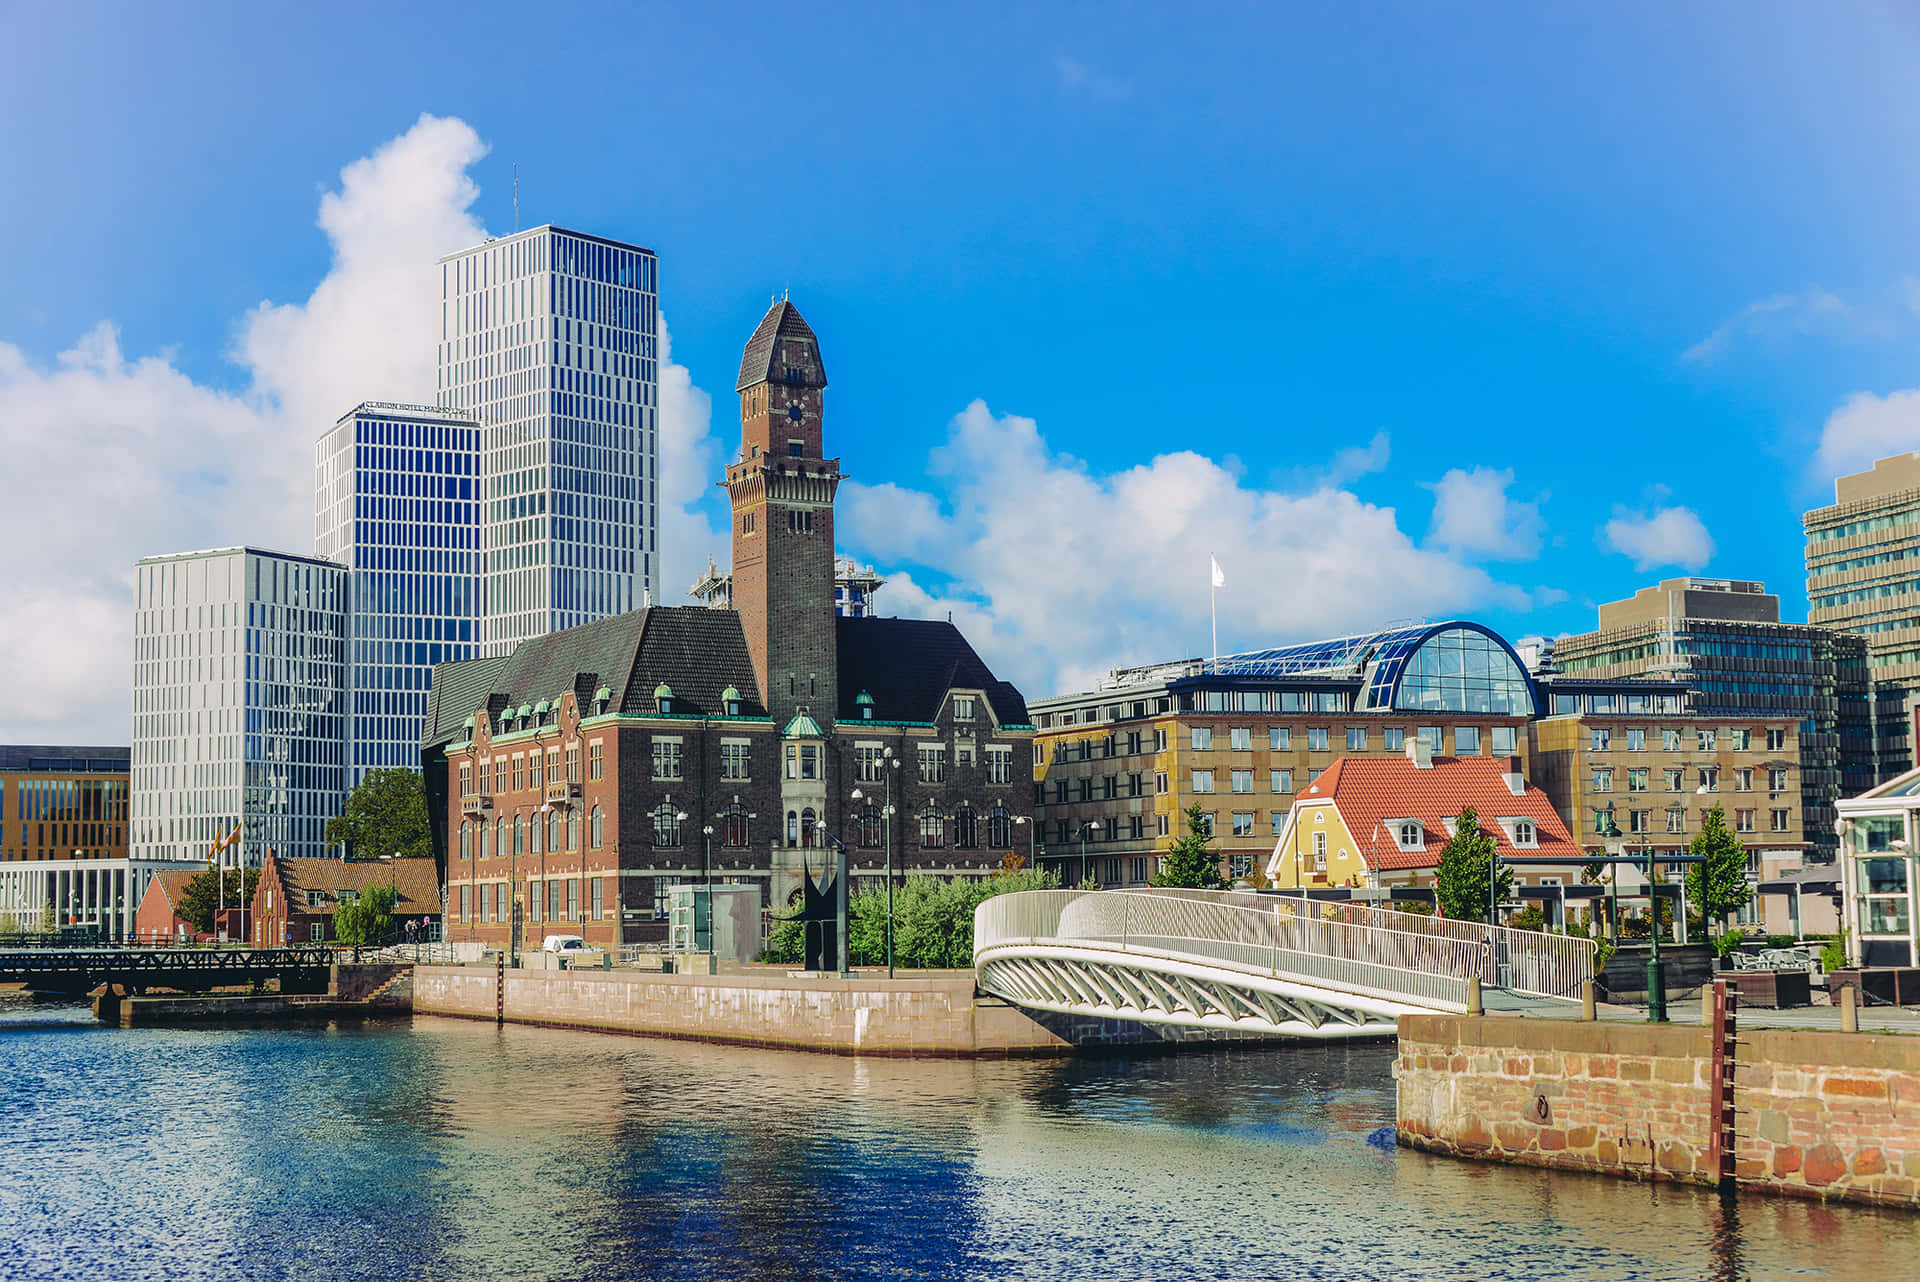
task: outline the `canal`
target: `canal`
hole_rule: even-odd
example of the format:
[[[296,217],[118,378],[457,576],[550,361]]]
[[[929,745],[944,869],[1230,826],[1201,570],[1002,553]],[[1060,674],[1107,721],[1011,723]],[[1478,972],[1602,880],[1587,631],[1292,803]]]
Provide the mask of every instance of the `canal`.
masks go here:
[[[783,1279],[787,1278],[1420,1279],[1912,1278],[1920,1252],[1920,1216],[1756,1198],[1726,1201],[1702,1191],[1461,1163],[1393,1149],[1390,1047],[1320,1046],[1201,1055],[1002,1062],[858,1060],[422,1018],[400,1027],[213,1032],[101,1029],[80,1008],[39,1006],[0,995],[0,1276],[9,1279]]]

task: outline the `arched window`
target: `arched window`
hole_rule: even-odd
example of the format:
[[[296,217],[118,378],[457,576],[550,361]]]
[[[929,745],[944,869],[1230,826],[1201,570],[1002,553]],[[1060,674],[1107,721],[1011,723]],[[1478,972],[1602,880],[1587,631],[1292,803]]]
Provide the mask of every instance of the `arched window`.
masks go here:
[[[991,849],[1006,850],[1012,847],[1012,824],[1011,817],[1003,804],[996,802],[988,814],[988,844]]]
[[[460,831],[460,859],[465,862],[471,858],[471,826],[463,822]]]
[[[543,854],[543,837],[545,825],[541,817],[536,814],[530,819],[529,826],[530,843],[529,854]]]
[[[677,812],[671,803],[663,802],[652,813],[654,833],[654,844],[659,847],[676,848],[681,845],[681,829]]]
[[[494,852],[497,857],[507,857],[511,848],[508,820],[502,816],[495,825],[495,834],[496,838]]]
[[[729,805],[723,816],[722,833],[722,846],[729,848],[745,848],[749,843],[749,823],[748,814],[738,802]]]
[[[880,808],[871,801],[867,801],[862,806],[857,815],[858,844],[864,848],[877,848],[883,844],[884,834]]]
[[[567,822],[567,850],[576,851],[580,849],[580,820],[577,810],[569,810]]]
[[[802,845],[810,848],[822,845],[817,827],[817,814],[810,808],[806,808],[801,811],[799,820],[801,829]]]
[[[1400,824],[1399,832],[1400,836],[1399,843],[1403,848],[1414,848],[1422,845],[1420,825],[1413,823]]]
[[[1326,869],[1327,838],[1325,833],[1315,833],[1313,845],[1314,849],[1314,866],[1317,871]]]
[[[935,849],[945,845],[945,817],[935,802],[929,800],[920,813],[919,819],[920,833],[920,844],[923,849]]]
[[[956,809],[954,820],[954,844],[957,849],[978,849],[978,826],[975,814],[970,803],[962,802]]]
[[[799,819],[797,811],[788,811],[786,817],[786,843],[789,848],[798,847],[800,843],[799,832]]]
[[[490,841],[491,827],[483,822],[478,826],[479,844],[479,859],[484,860],[490,857]]]
[[[525,822],[523,816],[515,816],[513,823],[513,831],[512,844],[513,852],[516,856],[525,852]]]
[[[590,839],[592,848],[599,849],[603,847],[603,812],[599,806],[595,806],[591,813],[590,832]]]
[[[552,852],[559,852],[561,849],[563,818],[560,812],[556,810],[550,815],[548,850]]]

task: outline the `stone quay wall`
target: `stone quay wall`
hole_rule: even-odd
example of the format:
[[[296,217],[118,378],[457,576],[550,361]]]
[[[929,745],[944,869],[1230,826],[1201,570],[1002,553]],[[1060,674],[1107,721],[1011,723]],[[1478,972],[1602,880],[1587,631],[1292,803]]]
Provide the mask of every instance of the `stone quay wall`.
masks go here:
[[[1710,1160],[1710,1034],[1702,1027],[1461,1016],[1405,1016],[1399,1026],[1397,1139],[1404,1146],[1463,1157],[1715,1186],[1719,1177]],[[1736,1184],[1787,1195],[1920,1208],[1920,1038],[1756,1029],[1738,1035],[1733,1100],[1737,1109]]]
[[[413,977],[414,1013],[569,1027],[610,1032],[865,1055],[966,1057],[1069,1054],[1084,1048],[1172,1046],[1219,1039],[1201,1031],[1029,1012],[992,998],[976,998],[972,971],[905,978],[804,976],[779,972],[709,975],[614,971],[505,970],[500,979],[492,966],[418,966]]]

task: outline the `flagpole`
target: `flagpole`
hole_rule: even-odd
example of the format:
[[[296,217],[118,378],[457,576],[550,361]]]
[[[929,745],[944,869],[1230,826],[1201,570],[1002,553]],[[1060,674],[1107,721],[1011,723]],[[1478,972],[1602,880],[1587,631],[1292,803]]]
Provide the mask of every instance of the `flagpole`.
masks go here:
[[[1216,666],[1218,657],[1217,608],[1217,586],[1211,586],[1211,576],[1210,578],[1210,600],[1212,619],[1212,656]]]

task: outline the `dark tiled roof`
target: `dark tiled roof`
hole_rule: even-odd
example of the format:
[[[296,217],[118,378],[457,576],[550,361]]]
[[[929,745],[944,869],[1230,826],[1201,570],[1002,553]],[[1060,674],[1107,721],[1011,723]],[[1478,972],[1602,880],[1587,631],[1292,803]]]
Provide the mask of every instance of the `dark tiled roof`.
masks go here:
[[[656,607],[648,612],[638,654],[624,692],[614,683],[615,705],[622,712],[654,712],[653,690],[663,682],[673,690],[675,712],[691,715],[725,715],[720,695],[729,684],[742,693],[741,715],[762,716],[768,715],[758,696],[758,687],[738,613],[693,605],[689,607]]]
[[[776,342],[779,337],[803,337],[813,344],[815,358],[819,363],[819,387],[827,386],[823,358],[819,353],[817,337],[791,303],[783,299],[774,304],[762,320],[745,348],[736,389],[737,393],[770,379]]]
[[[948,690],[977,689],[984,691],[999,724],[1028,724],[1029,718],[1023,696],[1010,684],[997,679],[954,625],[949,622],[870,617],[860,618],[838,617],[838,718],[845,723],[861,719],[855,700],[863,688],[874,697],[874,718],[884,721],[933,721]]]
[[[674,712],[689,715],[725,715],[720,693],[730,684],[742,691],[742,716],[765,716],[737,612],[701,607],[656,607],[592,622],[523,642],[508,656],[437,665],[422,742],[428,747],[463,739],[466,717],[484,709],[497,720],[500,710],[553,700],[572,689],[585,716],[591,714],[594,691],[603,685],[611,689],[610,709],[626,712],[652,712],[654,687],[663,682],[675,692]]]

